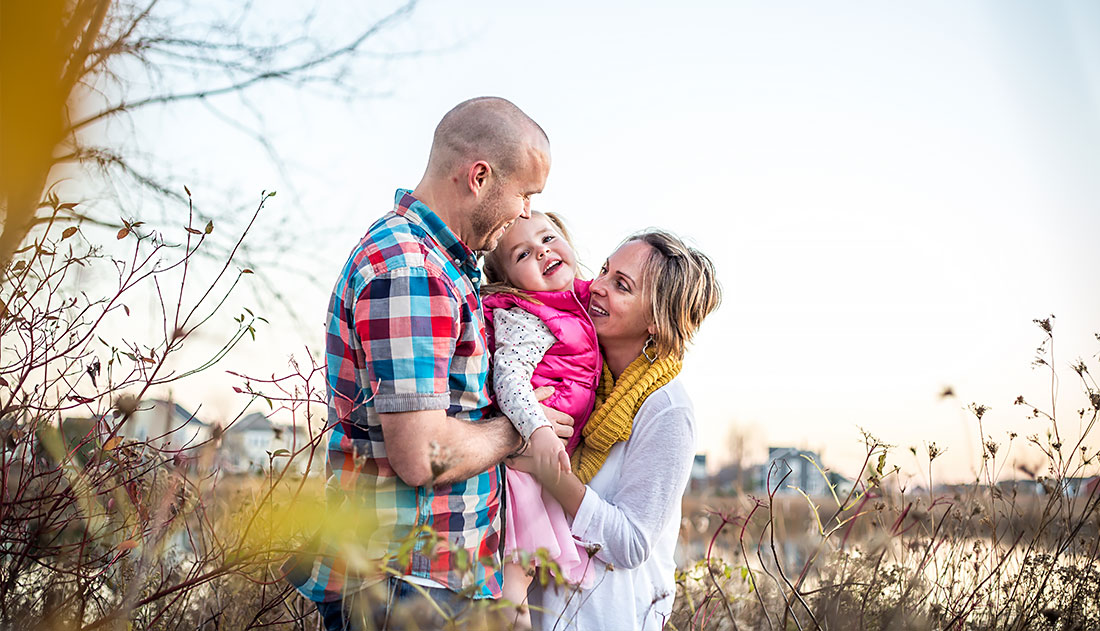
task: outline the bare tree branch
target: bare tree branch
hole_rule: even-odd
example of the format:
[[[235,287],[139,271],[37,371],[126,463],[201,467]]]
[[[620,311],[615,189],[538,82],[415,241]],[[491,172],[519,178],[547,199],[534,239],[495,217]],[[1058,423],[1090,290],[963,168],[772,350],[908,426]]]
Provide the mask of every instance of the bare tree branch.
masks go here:
[[[130,102],[124,101],[71,124],[70,129],[74,131],[82,129],[95,122],[126,111],[130,111],[151,105],[206,98],[242,91],[266,81],[298,76],[312,69],[353,53],[365,42],[395,21],[408,15],[416,4],[415,0],[411,0],[399,8],[381,19],[349,43],[302,62],[284,67],[257,72],[251,76],[237,82],[213,88],[188,92],[170,93],[148,97]]]
[[[411,14],[417,0],[406,0],[339,44],[311,32],[314,10],[297,23],[301,31],[267,41],[245,31],[251,17],[252,3],[245,4],[228,22],[215,17],[181,28],[162,0],[76,0],[43,0],[39,3],[4,3],[0,28],[0,63],[3,67],[2,116],[0,123],[0,209],[4,216],[0,232],[0,270],[34,227],[42,224],[43,193],[59,181],[54,167],[61,164],[88,165],[110,176],[114,172],[178,205],[186,201],[175,184],[136,165],[132,151],[87,134],[93,127],[149,106],[202,101],[245,92],[272,83],[299,86],[322,84],[369,96],[377,93],[359,88],[370,82],[349,82],[341,62],[372,53],[365,50],[366,44]],[[287,174],[273,143],[218,108],[221,120],[257,141],[286,178]],[[154,87],[152,94],[135,96],[135,72],[148,72]],[[66,213],[57,218],[64,221],[88,218],[88,213]],[[189,83],[203,87],[184,88]],[[97,222],[111,222],[99,216]]]

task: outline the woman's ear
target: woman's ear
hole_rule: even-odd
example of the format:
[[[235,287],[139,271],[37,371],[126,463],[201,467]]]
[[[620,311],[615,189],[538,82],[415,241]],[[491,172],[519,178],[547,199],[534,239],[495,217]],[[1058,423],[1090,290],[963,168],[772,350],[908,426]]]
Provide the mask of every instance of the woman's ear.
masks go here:
[[[655,323],[651,323],[647,328],[647,331],[651,336],[656,335],[657,332]]]

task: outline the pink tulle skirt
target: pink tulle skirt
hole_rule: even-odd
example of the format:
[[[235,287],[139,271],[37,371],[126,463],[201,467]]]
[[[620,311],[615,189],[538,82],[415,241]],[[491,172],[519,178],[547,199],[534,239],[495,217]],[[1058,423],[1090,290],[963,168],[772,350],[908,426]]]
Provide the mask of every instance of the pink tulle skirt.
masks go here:
[[[590,588],[593,580],[592,561],[583,545],[574,538],[563,510],[558,502],[542,489],[541,485],[529,474],[508,468],[506,481],[507,497],[506,512],[505,561],[513,559],[516,552],[523,551],[532,553],[541,548],[545,548],[550,558],[558,564],[563,579],[573,584],[578,584],[583,588]]]

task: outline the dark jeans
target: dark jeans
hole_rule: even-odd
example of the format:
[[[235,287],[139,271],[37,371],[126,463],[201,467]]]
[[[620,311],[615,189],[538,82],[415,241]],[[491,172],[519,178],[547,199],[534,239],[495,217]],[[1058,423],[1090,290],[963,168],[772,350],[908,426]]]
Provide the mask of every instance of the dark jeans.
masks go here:
[[[377,589],[366,590],[362,593],[340,601],[315,603],[326,631],[391,631],[421,629],[442,629],[452,625],[456,621],[461,622],[464,614],[468,614],[474,602],[449,590],[416,586],[397,578],[390,578]]]

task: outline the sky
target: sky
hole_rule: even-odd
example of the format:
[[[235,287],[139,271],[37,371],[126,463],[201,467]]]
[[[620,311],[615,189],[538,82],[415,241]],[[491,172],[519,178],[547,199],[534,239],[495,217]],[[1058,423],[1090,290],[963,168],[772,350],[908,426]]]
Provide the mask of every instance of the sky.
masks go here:
[[[435,124],[452,105],[475,95],[499,95],[514,101],[548,131],[553,161],[547,186],[531,207],[561,213],[571,225],[582,261],[593,271],[626,235],[653,225],[678,233],[714,259],[724,291],[723,306],[707,319],[685,361],[683,380],[696,405],[700,448],[714,470],[731,459],[729,444],[743,439],[745,462],[762,462],[770,445],[818,450],[826,467],[854,476],[862,463],[861,428],[898,447],[894,458],[914,484],[924,483],[926,468],[907,451],[934,442],[947,453],[937,462],[936,481],[969,479],[980,463],[978,426],[965,407],[973,401],[992,407],[984,419],[985,435],[1003,444],[1009,431],[1020,435],[1001,475],[1010,476],[1013,461],[1038,462],[1019,442],[1048,428],[1011,404],[1019,394],[1050,408],[1050,373],[1030,365],[1044,335],[1031,320],[1055,314],[1058,413],[1065,427],[1075,431],[1082,396],[1068,363],[1081,356],[1096,365],[1100,327],[1100,249],[1100,5],[1084,0],[889,3],[855,2],[744,2],[618,3],[486,1],[475,7],[430,0],[378,39],[377,51],[419,53],[374,57],[359,78],[380,96],[350,100],[279,88],[249,94],[249,109],[232,100],[217,102],[218,111],[250,120],[260,113],[265,136],[284,159],[279,169],[261,148],[202,105],[134,115],[141,142],[171,149],[179,178],[202,199],[224,194],[244,209],[264,190],[279,190],[252,241],[290,229],[295,246],[274,253],[281,266],[309,275],[273,272],[294,301],[297,321],[270,310],[272,323],[213,371],[173,388],[178,401],[229,418],[242,405],[221,368],[260,374],[284,372],[287,354],[320,348],[327,297],[346,255],[372,222],[391,208],[395,188],[413,188],[422,174]],[[382,11],[376,7],[346,8],[346,12],[317,28],[352,28]]]

